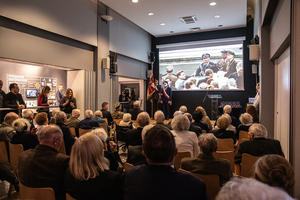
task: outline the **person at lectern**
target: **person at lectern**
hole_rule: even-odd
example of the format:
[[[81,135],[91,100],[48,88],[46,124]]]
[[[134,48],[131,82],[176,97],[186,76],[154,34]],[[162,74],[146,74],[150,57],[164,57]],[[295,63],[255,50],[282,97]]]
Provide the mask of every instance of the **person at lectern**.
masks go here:
[[[23,111],[21,110],[26,108],[26,105],[23,99],[21,94],[19,92],[19,86],[15,83],[11,83],[9,87],[10,91],[10,92],[6,94],[3,98],[3,107],[6,108],[12,108],[16,109],[11,111],[14,112],[20,116],[21,116],[22,112]],[[9,112],[8,110],[7,114]]]
[[[206,53],[202,55],[202,59],[205,61],[202,63],[201,63],[192,76],[205,76],[205,73],[206,69],[211,69],[216,73],[218,70],[218,68],[215,63],[211,62],[210,59],[210,54]]]
[[[72,110],[77,108],[76,104],[76,100],[73,95],[73,92],[71,88],[68,88],[64,97],[61,99],[59,107],[60,107],[61,111],[64,111],[66,113],[67,117],[67,118],[71,117]]]
[[[169,118],[170,110],[170,106],[172,103],[172,89],[168,86],[168,82],[166,81],[164,81],[163,84],[164,87],[162,88],[161,101],[160,101],[163,106],[163,110],[166,120],[170,119]]]

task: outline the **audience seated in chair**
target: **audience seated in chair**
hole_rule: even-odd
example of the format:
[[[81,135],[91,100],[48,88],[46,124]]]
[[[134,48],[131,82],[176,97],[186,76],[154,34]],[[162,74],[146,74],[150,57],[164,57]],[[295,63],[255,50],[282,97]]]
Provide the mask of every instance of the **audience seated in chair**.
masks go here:
[[[117,146],[113,141],[109,141],[108,143],[111,151],[108,151],[104,150],[104,157],[108,159],[110,163],[109,168],[109,169],[114,171],[118,171],[118,169],[122,170],[122,162],[119,155],[117,150]],[[105,146],[105,142],[107,141],[107,134],[103,128],[97,128],[93,130],[89,133],[95,134],[94,135],[98,136]]]
[[[183,115],[180,115],[173,118],[171,125],[173,130],[171,131],[175,138],[176,146],[178,149],[178,151],[188,151],[191,153],[191,157],[193,157],[199,154],[200,152],[200,150],[198,144],[198,140],[197,136],[194,132],[188,131],[188,130],[190,126],[190,122],[187,117]]]
[[[239,133],[240,131],[244,131],[248,132],[250,127],[253,123],[253,119],[251,115],[247,113],[244,113],[243,115],[242,113],[239,119],[242,124],[239,125],[237,129],[236,136],[237,139],[239,139]]]
[[[55,124],[56,123],[55,118],[56,113],[60,112],[61,110],[57,108],[58,109],[54,109],[52,112],[52,116],[50,120],[50,124]]]
[[[179,112],[180,110],[183,114],[187,113],[187,107],[183,105],[179,108]]]
[[[113,105],[115,109],[115,111],[111,114],[113,119],[122,119],[124,114],[121,110],[122,110],[122,108],[120,104],[118,103],[120,102],[117,102]]]
[[[29,149],[34,149],[39,143],[37,135],[35,133],[29,132],[30,130],[30,124],[28,120],[23,118],[18,118],[20,119],[15,120],[12,125],[17,134],[16,134],[12,137],[11,144],[22,144],[23,146],[23,150],[25,151]]]
[[[244,199],[251,200],[285,200],[294,200],[293,198],[289,196],[286,192],[278,188],[269,186],[251,178],[239,178],[235,177],[225,184],[221,189],[216,198],[216,200],[246,200]]]
[[[57,153],[63,140],[63,134],[61,130],[58,126],[54,125],[50,125],[44,128],[38,136],[40,143],[35,149],[30,149],[24,152],[20,155],[18,172],[20,181],[22,184],[28,187],[51,187],[55,192],[56,200],[65,199],[65,191],[63,185],[63,176],[65,172],[68,167],[69,160],[69,156],[63,154]]]
[[[134,127],[132,125],[131,117],[132,117],[130,113],[126,113],[123,115],[123,119],[124,120],[120,121],[119,126],[132,127],[130,128]]]
[[[282,150],[281,145],[279,141],[274,139],[268,139],[267,136],[267,130],[263,125],[259,124],[253,124],[249,129],[249,133],[248,133],[250,141],[245,141],[240,144],[239,145],[238,150],[235,154],[235,163],[237,164],[241,163],[242,154],[245,153],[249,154],[253,156],[261,156],[269,154],[276,154],[284,157],[284,154]]]
[[[209,131],[212,130],[212,125],[210,121],[210,118],[208,117],[206,112],[204,108],[200,106],[199,105],[196,109],[196,110],[200,110],[201,111],[203,116],[200,122],[202,123],[206,123],[208,126]]]
[[[35,125],[36,130],[36,134],[39,134],[44,127],[47,126],[48,126],[48,114],[44,112],[42,112],[38,113],[35,117],[36,127]]]
[[[223,116],[227,118],[229,122],[229,124],[228,128],[226,128],[227,131],[231,131],[235,133],[236,133],[236,126],[235,128],[232,124],[231,126],[232,120],[232,119],[229,114],[224,114],[223,113],[222,118]],[[215,130],[219,129],[219,127],[217,126],[215,126],[214,129]]]
[[[229,114],[231,114],[232,110],[232,107],[229,105],[227,105],[223,107],[223,114],[227,114],[230,115],[231,118],[231,122],[234,127],[237,128],[239,124],[238,120],[233,116]],[[216,120],[217,123],[218,118],[222,116],[218,116]],[[215,125],[216,127],[216,122]]]
[[[70,152],[73,145],[76,139],[74,135],[71,132],[68,126],[65,124],[67,120],[67,118],[66,114],[62,111],[59,111],[55,116],[56,125],[59,126],[63,133],[63,139],[65,144],[66,154],[66,155],[70,155]]]
[[[94,117],[93,119],[95,120],[100,124],[106,124],[108,133],[110,133],[111,129],[111,128],[106,122],[103,118],[103,115],[101,111],[99,110],[97,110],[96,112],[95,110]]]
[[[259,123],[259,120],[257,110],[254,106],[250,105],[252,106],[247,106],[246,109],[246,113],[250,114],[251,115],[253,119],[253,123]]]
[[[99,127],[99,123],[95,120],[93,119],[94,117],[93,111],[89,110],[87,110],[84,112],[85,118],[86,119],[84,119],[79,122],[79,128],[84,129],[90,129],[97,128]]]
[[[235,135],[233,131],[226,130],[230,124],[230,122],[228,118],[224,116],[221,117],[217,119],[217,125],[219,129],[213,130],[211,131],[217,138],[222,139],[232,138],[234,142],[234,144],[236,143],[236,139]]]
[[[69,166],[64,176],[64,186],[67,193],[71,196],[76,199],[122,199],[122,185],[121,176],[119,173],[109,170],[109,161],[104,157],[103,152],[103,143],[100,138],[92,133],[87,133],[77,139],[72,149]]]
[[[189,113],[184,113],[184,115],[188,118],[190,122],[190,126],[188,131],[194,132],[197,136],[198,138],[202,133],[202,129],[198,126],[193,125],[192,123],[193,119],[191,114]]]
[[[262,157],[255,163],[254,168],[254,178],[261,182],[269,185],[274,187],[278,187],[283,189],[288,193],[290,194],[295,183],[295,177],[293,168],[291,164],[283,157],[278,155],[272,154],[268,155],[266,155]]]
[[[171,126],[167,124],[164,123],[165,118],[164,114],[161,110],[157,110],[159,111],[156,111],[154,115],[154,120],[157,122],[153,125],[159,124],[165,126],[170,129],[171,129]]]
[[[127,161],[126,162],[131,164],[135,166],[137,165],[146,164],[147,164],[146,158],[145,157],[142,152],[143,148],[143,146],[141,145],[135,145],[137,146],[132,146],[128,148],[127,159]],[[143,128],[141,136],[142,137],[142,141],[144,141],[144,137],[147,131],[151,129],[154,125],[148,125]]]
[[[10,112],[5,115],[4,120],[0,126],[0,141],[4,141],[7,145],[11,140],[12,138],[16,133],[16,132],[12,126],[13,121],[14,121],[20,117],[17,114],[13,112]],[[8,146],[7,147],[8,149]]]
[[[34,114],[32,110],[31,109],[27,109],[23,111],[22,114],[22,118],[27,119],[29,121],[30,125],[30,133],[34,127],[35,129],[34,123],[33,125]]]
[[[209,131],[207,123],[202,123],[201,121],[203,117],[203,115],[201,111],[199,110],[195,110],[192,114],[192,116],[194,120],[194,123],[193,121],[192,125],[200,127],[201,129],[206,131],[207,134]]]
[[[103,115],[103,118],[106,118],[108,122],[108,125],[111,126],[113,121],[113,119],[110,112],[108,111],[109,105],[107,102],[103,102],[102,104],[102,108],[101,111]]]
[[[125,185],[124,190],[124,199],[138,200],[143,199],[187,199],[191,200],[202,199],[207,199],[205,187],[205,183],[198,178],[188,173],[176,172],[172,166],[174,158],[177,153],[176,145],[173,134],[165,127],[161,125],[156,125],[146,132],[143,145],[144,150],[143,153],[145,156],[149,165],[142,165],[131,167],[125,171],[124,180]]]
[[[140,112],[142,113],[138,114],[137,119],[138,127],[135,129],[131,129],[127,130],[126,134],[127,138],[126,146],[128,147],[129,145],[133,146],[138,145],[142,145],[142,141],[141,134],[144,127],[150,123],[150,117],[148,113],[146,112]]]
[[[72,112],[71,117],[67,120],[66,125],[70,126],[68,127],[73,127],[75,128],[76,136],[79,137],[79,125],[80,119],[79,121],[80,114],[81,114],[79,109],[73,109]]]
[[[130,109],[129,112],[132,116],[132,120],[137,120],[137,117],[139,113],[143,112],[144,111],[140,110],[140,101],[137,100],[137,102],[136,100],[133,104],[133,109]]]
[[[225,159],[215,159],[213,155],[213,152],[215,152],[217,148],[218,144],[218,140],[213,134],[209,133],[208,134],[204,134],[199,137],[200,154],[193,158],[183,158],[181,162],[181,168],[185,170],[189,171],[193,173],[204,174],[215,174],[219,175],[220,184],[220,188],[221,186],[232,178],[233,174],[229,161]]]

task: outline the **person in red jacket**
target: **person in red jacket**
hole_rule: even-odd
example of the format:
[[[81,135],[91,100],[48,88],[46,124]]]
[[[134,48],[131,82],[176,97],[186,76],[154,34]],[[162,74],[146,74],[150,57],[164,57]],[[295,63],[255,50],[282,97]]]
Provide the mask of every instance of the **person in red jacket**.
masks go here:
[[[39,94],[38,99],[38,106],[46,106],[48,107],[38,108],[38,112],[46,112],[48,116],[48,120],[50,120],[49,105],[48,100],[48,96],[50,92],[50,88],[49,86],[45,86],[42,90],[41,94]]]

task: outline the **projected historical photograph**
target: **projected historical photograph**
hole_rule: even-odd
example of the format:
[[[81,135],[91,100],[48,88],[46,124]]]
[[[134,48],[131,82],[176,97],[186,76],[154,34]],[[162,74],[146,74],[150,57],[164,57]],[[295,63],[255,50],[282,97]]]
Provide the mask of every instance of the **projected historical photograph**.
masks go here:
[[[159,56],[159,80],[161,85],[166,80],[173,91],[184,90],[244,90],[243,58],[243,51],[242,44],[235,44],[233,45],[227,45],[196,48],[186,49],[180,50],[160,51]]]

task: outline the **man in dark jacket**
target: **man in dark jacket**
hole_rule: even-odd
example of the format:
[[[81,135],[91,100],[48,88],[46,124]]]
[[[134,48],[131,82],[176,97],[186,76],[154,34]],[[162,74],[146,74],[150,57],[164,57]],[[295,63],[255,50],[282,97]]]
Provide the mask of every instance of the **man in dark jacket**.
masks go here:
[[[21,116],[22,112],[22,109],[26,108],[26,105],[23,99],[21,94],[19,92],[19,86],[15,83],[13,83],[9,85],[10,92],[6,94],[3,98],[3,107],[6,108],[11,108],[16,109],[11,112],[14,112],[20,116]],[[8,113],[9,111],[5,112]]]

